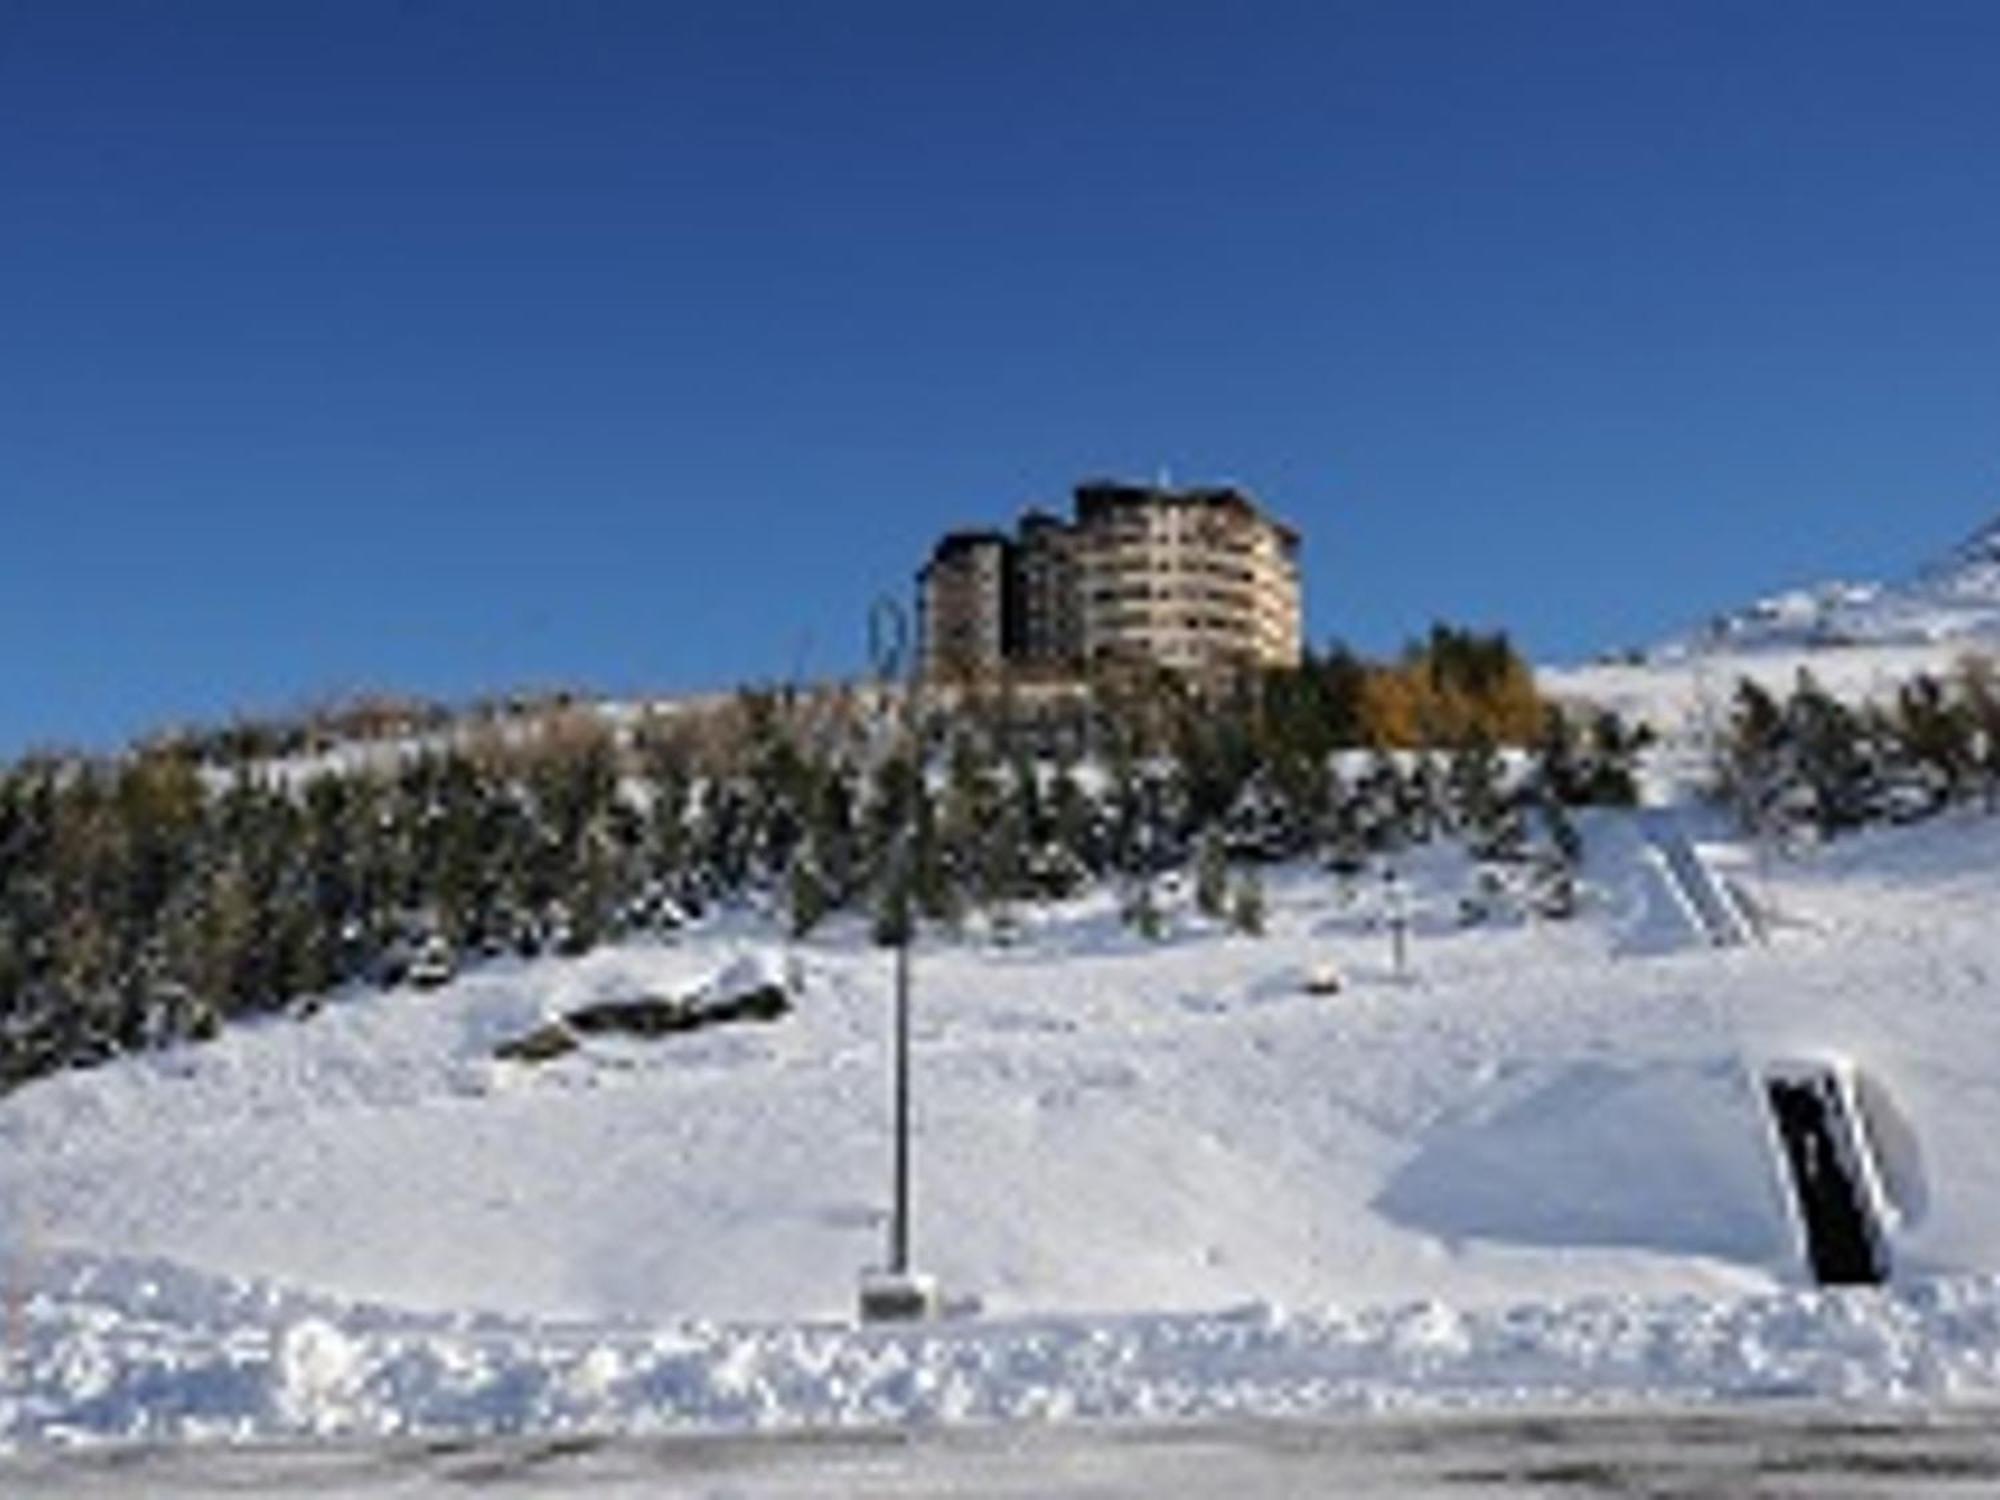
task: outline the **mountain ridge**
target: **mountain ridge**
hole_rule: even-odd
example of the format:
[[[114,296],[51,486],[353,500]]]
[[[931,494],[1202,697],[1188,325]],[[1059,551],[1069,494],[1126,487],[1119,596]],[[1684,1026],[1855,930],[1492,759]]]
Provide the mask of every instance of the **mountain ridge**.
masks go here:
[[[1649,654],[1658,661],[1718,650],[1781,650],[1858,645],[1920,645],[1962,640],[2000,640],[2000,514],[1996,514],[1938,557],[1897,582],[1830,580],[1765,595],[1745,606],[1716,615],[1698,629],[1671,639]]]

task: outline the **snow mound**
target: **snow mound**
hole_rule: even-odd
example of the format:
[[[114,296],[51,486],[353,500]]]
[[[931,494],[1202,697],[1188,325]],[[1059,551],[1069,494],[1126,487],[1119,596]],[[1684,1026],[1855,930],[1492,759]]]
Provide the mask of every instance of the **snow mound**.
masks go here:
[[[1422,1149],[1390,1179],[1376,1205],[1391,1217],[1454,1241],[1480,1239],[1546,1247],[1598,1245],[1706,1255],[1754,1263],[1774,1261],[1786,1253],[1785,1208],[1777,1195],[1758,1105],[1735,1059],[1636,1067],[1594,1060],[1533,1072],[1465,1118],[1428,1136]]]
[[[264,1286],[222,1279],[202,1286],[165,1268],[70,1259],[25,1304],[0,1405],[0,1449],[59,1443],[785,1429],[960,1421],[1298,1417],[1361,1410],[1632,1402],[1975,1400],[2000,1392],[2000,1283],[1984,1278],[1939,1279],[1890,1293],[1784,1293],[1729,1299],[1607,1297],[1462,1311],[1431,1300],[1357,1311],[1335,1307],[1293,1312],[1262,1302],[1215,1314],[940,1326],[919,1330],[689,1324],[651,1329],[396,1317],[363,1309],[305,1308]]]
[[[721,1005],[766,991],[786,992],[795,987],[789,967],[770,951],[761,949],[740,954],[733,958],[700,986],[693,998],[698,1007]]]

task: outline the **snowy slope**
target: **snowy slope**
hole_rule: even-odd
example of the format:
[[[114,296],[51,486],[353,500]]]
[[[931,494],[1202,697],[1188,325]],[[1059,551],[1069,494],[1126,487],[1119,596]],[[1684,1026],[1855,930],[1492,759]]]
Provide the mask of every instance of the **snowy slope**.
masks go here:
[[[0,1103],[0,1248],[34,1400],[0,1408],[0,1435],[199,1429],[203,1400],[232,1433],[521,1419],[606,1421],[842,1420],[1052,1403],[1072,1409],[1257,1410],[1329,1401],[1586,1389],[1609,1360],[1618,1390],[1722,1391],[1803,1379],[1704,1341],[1719,1327],[1768,1352],[1796,1333],[1813,1388],[1904,1389],[1926,1368],[1943,1384],[1987,1388],[2000,1216],[2000,1095],[1985,1060],[2000,1055],[2000,941],[1989,920],[2000,823],[1971,818],[1853,839],[1803,865],[1730,867],[1776,921],[1770,946],[1711,950],[1663,892],[1657,861],[1635,826],[1606,816],[1588,827],[1590,898],[1580,921],[1458,930],[1452,910],[1470,875],[1457,854],[1429,850],[1405,869],[1420,895],[1413,978],[1391,974],[1373,886],[1300,870],[1273,881],[1270,936],[1227,936],[1185,915],[1164,945],[1123,934],[1101,899],[1039,914],[1016,948],[932,939],[918,954],[918,1259],[954,1293],[983,1300],[987,1320],[913,1345],[824,1328],[848,1319],[858,1270],[881,1256],[886,1156],[882,1045],[890,965],[851,930],[791,952],[807,979],[795,1014],[773,1024],[587,1047],[539,1069],[491,1060],[493,1044],[586,1000],[685,990],[746,954],[784,961],[767,927],[747,917],[662,945],[486,969],[434,992],[369,993],[187,1050],[40,1081]],[[1859,1058],[1912,1132],[1913,1212],[1894,1237],[1900,1300],[1865,1314],[1854,1359],[1815,1342],[1850,1315],[1804,1287],[1798,1248],[1750,1078],[1766,1059]],[[1098,1371],[1120,1349],[1202,1349],[1219,1337],[1263,1350],[1219,1395],[1208,1370],[1138,1353],[1146,1378]],[[1306,995],[1302,976],[1331,960],[1349,980],[1339,996]],[[1213,1311],[1249,1303],[1265,1309],[1243,1329]],[[967,1367],[970,1395],[939,1395]]]
[[[685,989],[757,937],[724,930],[683,943],[486,971],[433,994],[377,994],[161,1059],[48,1081],[0,1107],[7,1182],[51,1241],[105,1245],[432,1310],[479,1304],[555,1316],[840,1316],[852,1301],[853,1273],[879,1251],[884,1156],[881,1040],[889,962],[853,935],[803,950],[807,987],[797,1017],[770,1027],[593,1048],[535,1071],[489,1061],[492,1044],[584,999]],[[1510,1049],[1547,1058],[1581,1025],[1618,1025],[1597,1001],[1551,1027],[1546,997],[1505,986],[1506,971],[1572,954],[1571,968],[1608,953],[1631,922],[1656,935],[1662,918],[1607,889],[1603,922],[1573,930],[1454,934],[1442,909],[1425,924],[1422,983],[1394,984],[1366,912],[1332,909],[1322,878],[1277,891],[1275,935],[1262,941],[1194,934],[1155,949],[1123,935],[1099,905],[1067,911],[1017,951],[945,946],[919,955],[923,1248],[947,1280],[1006,1310],[1130,1310],[1210,1306],[1255,1295],[1316,1296],[1344,1287],[1403,1295],[1411,1253],[1434,1260],[1437,1286],[1505,1295],[1510,1254],[1445,1256],[1426,1230],[1423,1183],[1411,1180],[1406,1226],[1366,1207],[1428,1124],[1496,1080]],[[1704,1006],[1669,990],[1660,1053],[1713,1054]],[[1328,1001],[1301,992],[1306,966],[1330,955],[1356,978],[1355,993]],[[1570,1257],[1576,1286],[1608,1273],[1587,1250]],[[1654,1278],[1625,1265],[1611,1281]]]
[[[2000,639],[2000,518],[1995,519],[1907,580],[1886,584],[1829,583],[1776,595],[1712,621],[1698,637],[1671,644],[1655,654],[1666,657],[1696,649],[1733,650],[1862,644],[1889,645]]]
[[[1711,620],[1706,626],[1663,643],[1635,659],[1543,668],[1537,675],[1544,690],[1558,697],[1611,708],[1678,738],[1702,740],[1726,714],[1737,681],[1747,678],[1780,695],[1792,688],[1801,670],[1809,671],[1831,692],[1850,701],[1884,698],[1918,672],[1943,673],[1967,655],[2000,650],[2000,517],[1911,577],[1898,583],[1828,583],[1777,594]]]
[[[1680,651],[1644,663],[1606,662],[1538,668],[1537,681],[1543,692],[1562,701],[1615,710],[1632,721],[1646,723],[1674,742],[1670,749],[1683,757],[1696,757],[1728,719],[1737,683],[1748,678],[1780,698],[1792,690],[1804,670],[1833,695],[1851,703],[1891,700],[1899,687],[1921,672],[1945,676],[1967,655],[1986,651],[1990,644],[1977,637],[1950,637],[1924,643],[1779,644]]]

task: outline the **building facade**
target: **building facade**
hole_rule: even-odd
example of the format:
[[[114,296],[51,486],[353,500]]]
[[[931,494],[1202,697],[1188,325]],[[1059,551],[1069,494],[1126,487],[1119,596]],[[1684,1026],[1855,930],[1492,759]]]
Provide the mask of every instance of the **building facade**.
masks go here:
[[[1291,666],[1300,660],[1303,642],[1298,532],[1267,514],[1247,492],[1228,486],[1184,488],[1094,480],[1076,487],[1071,520],[1030,510],[1013,536],[993,531],[953,533],[942,539],[918,577],[920,641],[925,672],[934,677],[969,676],[1009,667],[1036,675],[1065,675],[1110,662],[1154,663],[1194,675],[1249,666]]]
[[[943,536],[918,574],[918,640],[923,672],[931,677],[966,677],[990,674],[1007,660],[1014,591],[1014,544],[998,531],[959,531]]]
[[[1055,515],[1033,509],[1025,514],[1018,525],[1014,556],[1015,614],[1009,659],[1029,669],[1060,673],[1075,669],[1081,641],[1081,594],[1078,577],[1078,545],[1074,529]]]
[[[1302,599],[1297,532],[1265,514],[1245,492],[1229,487],[1179,489],[1105,482],[1079,486],[1076,497],[1081,609],[1080,651],[1084,661],[1148,660],[1193,673],[1229,665],[1292,666],[1301,659]]]

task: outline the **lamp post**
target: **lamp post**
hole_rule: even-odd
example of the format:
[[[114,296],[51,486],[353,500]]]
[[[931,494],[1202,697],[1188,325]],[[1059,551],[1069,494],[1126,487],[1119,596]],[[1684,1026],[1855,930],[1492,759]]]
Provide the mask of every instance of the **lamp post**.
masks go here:
[[[935,1281],[911,1268],[910,1016],[911,946],[914,931],[913,852],[915,802],[922,792],[918,673],[909,661],[907,616],[893,598],[878,599],[869,616],[869,648],[880,692],[886,697],[902,677],[896,752],[908,757],[907,775],[893,833],[887,894],[889,935],[895,947],[890,1070],[892,1149],[892,1200],[886,1266],[863,1271],[859,1314],[864,1322],[919,1320],[934,1315],[939,1307]]]
[[[910,1269],[910,1080],[909,1057],[910,985],[910,941],[906,927],[896,946],[892,1078],[893,1122],[893,1201],[888,1269],[893,1276],[908,1277]]]

